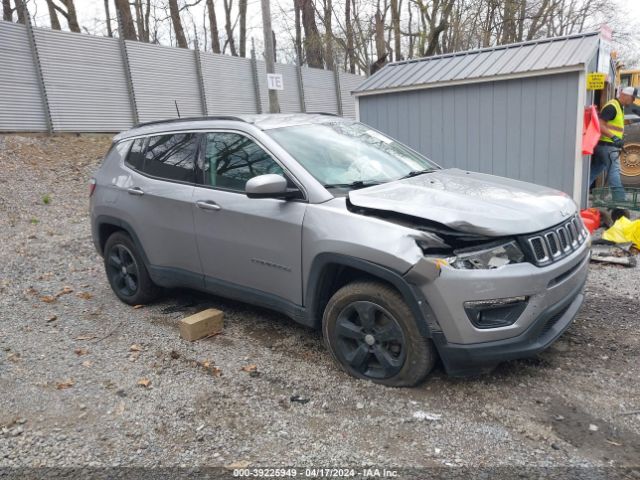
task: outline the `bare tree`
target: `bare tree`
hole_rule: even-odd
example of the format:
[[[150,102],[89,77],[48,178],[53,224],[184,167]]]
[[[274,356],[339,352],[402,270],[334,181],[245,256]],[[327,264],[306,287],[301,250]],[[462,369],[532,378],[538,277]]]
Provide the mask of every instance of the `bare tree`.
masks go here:
[[[181,20],[180,15],[180,10],[177,3],[177,0],[169,0],[169,7],[171,19],[175,34],[176,38],[177,46],[180,48],[188,48],[188,46]]]
[[[228,43],[232,56],[238,56],[235,44],[234,37],[234,25],[232,22],[231,17],[233,2],[233,0],[224,0],[223,3],[225,14],[225,28],[227,36],[225,43],[225,48]]]
[[[247,0],[239,0],[239,29],[240,27],[239,36],[239,55],[242,57],[246,57],[246,33],[247,11]]]
[[[13,9],[11,8],[11,4],[10,0],[2,0],[3,12],[3,20],[6,21],[12,21],[13,13]]]
[[[113,37],[113,34],[111,26],[111,16],[110,11],[109,0],[104,0],[104,2],[106,21],[107,33],[108,37]]]
[[[304,40],[304,47],[306,55],[307,64],[311,67],[318,68],[324,68],[322,40],[316,23],[314,6],[312,0],[299,0],[301,4],[302,22],[305,35]]]
[[[50,19],[51,28],[54,30],[61,30],[61,26],[57,15],[56,9],[53,3],[53,0],[46,0],[49,15]]]
[[[135,27],[128,0],[115,0],[115,5],[117,13],[120,16],[122,32],[118,32],[120,36],[127,40],[137,40],[137,37]]]
[[[294,0],[295,34],[295,42],[296,60],[298,65],[302,65],[303,60],[302,39],[301,14],[301,9],[302,5],[300,0]]]
[[[351,23],[351,10],[352,0],[346,0],[345,5],[346,46],[346,55],[348,60],[349,70],[350,73],[355,74],[355,66],[354,37],[354,32],[353,27]]]
[[[212,49],[213,53],[221,53],[218,29],[214,3],[213,0],[207,0],[206,2],[208,13],[208,17],[210,26],[210,30]]]
[[[332,23],[333,10],[332,5],[332,0],[323,0],[324,4],[323,13],[323,22],[325,30],[325,37],[324,41],[325,45],[325,55],[324,53],[326,69],[335,70],[334,47],[334,39]]]

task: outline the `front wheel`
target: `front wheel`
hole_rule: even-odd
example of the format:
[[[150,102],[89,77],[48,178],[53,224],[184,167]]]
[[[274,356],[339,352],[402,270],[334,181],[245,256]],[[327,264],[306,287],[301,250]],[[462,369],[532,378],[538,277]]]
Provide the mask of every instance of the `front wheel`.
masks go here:
[[[332,296],[327,305],[323,317],[323,333],[327,347],[338,364],[351,375],[388,386],[401,387],[415,386],[423,380],[433,368],[436,360],[435,349],[430,339],[424,338],[419,332],[413,314],[399,293],[391,287],[381,283],[370,281],[363,281],[349,284],[343,287]]]

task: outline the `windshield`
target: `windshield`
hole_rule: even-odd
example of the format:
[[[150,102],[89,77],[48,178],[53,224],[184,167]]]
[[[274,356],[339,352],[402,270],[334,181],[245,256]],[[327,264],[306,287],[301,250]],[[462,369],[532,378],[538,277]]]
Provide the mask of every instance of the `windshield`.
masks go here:
[[[294,126],[274,129],[266,131],[312,175],[327,188],[356,188],[400,179],[440,168],[407,147],[360,123],[342,122]]]

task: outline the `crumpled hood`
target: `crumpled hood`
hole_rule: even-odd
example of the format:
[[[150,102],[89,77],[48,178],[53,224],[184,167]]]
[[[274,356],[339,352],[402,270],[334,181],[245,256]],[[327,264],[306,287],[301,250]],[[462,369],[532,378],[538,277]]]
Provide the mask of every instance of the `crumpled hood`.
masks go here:
[[[349,201],[358,207],[395,212],[437,222],[459,231],[491,236],[513,235],[539,231],[562,222],[577,211],[576,205],[570,197],[564,193],[550,188],[506,178],[456,169],[445,169],[401,180],[349,192]]]

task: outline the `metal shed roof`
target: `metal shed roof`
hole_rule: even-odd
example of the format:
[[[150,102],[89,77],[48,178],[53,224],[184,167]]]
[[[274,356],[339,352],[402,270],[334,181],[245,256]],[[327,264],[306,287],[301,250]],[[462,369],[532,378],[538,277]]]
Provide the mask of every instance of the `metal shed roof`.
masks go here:
[[[567,36],[550,38],[525,42],[409,60],[387,64],[378,72],[367,79],[353,92],[356,96],[393,91],[424,88],[472,82],[489,81],[535,75],[556,73],[582,69],[594,57],[599,45],[599,37],[597,31]]]

